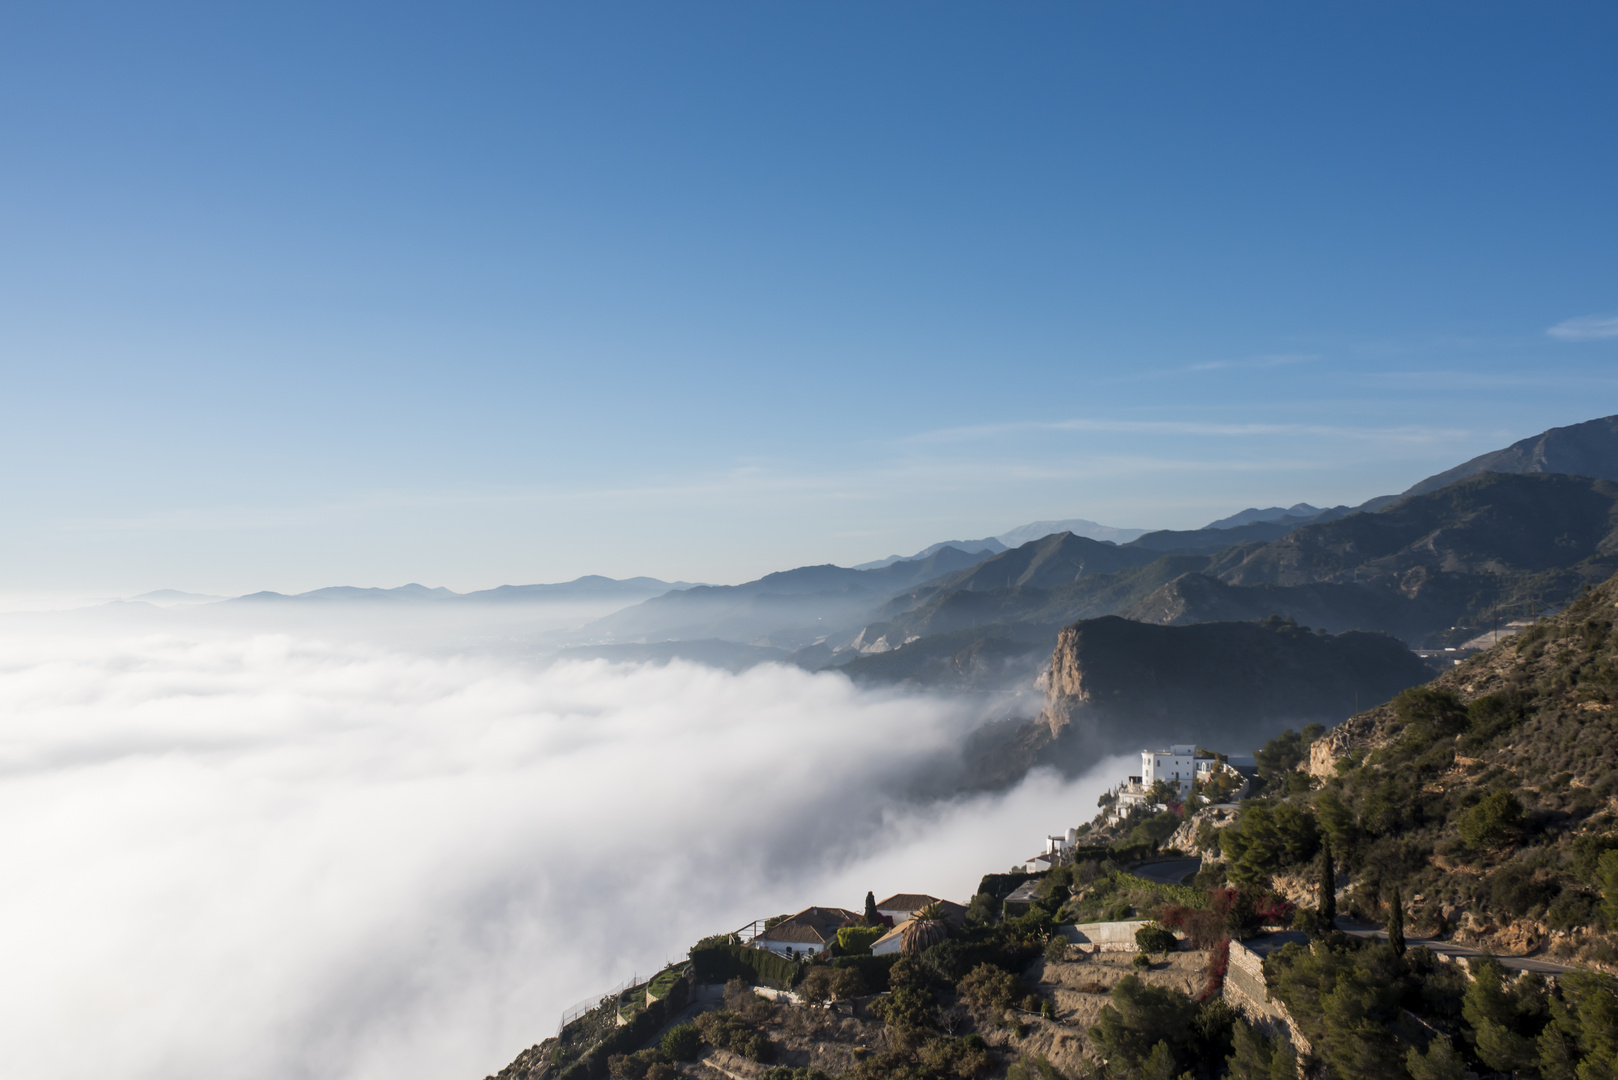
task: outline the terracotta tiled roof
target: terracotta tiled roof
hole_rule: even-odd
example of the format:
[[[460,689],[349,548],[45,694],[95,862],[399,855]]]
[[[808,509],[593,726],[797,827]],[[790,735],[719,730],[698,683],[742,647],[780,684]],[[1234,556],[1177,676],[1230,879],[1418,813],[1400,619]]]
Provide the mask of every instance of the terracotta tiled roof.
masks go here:
[[[924,894],[896,894],[876,904],[877,910],[916,911],[932,903],[937,902],[939,898]]]
[[[845,909],[824,907],[809,907],[758,935],[760,940],[794,943],[823,945],[835,938],[837,927],[859,920],[859,914]]]

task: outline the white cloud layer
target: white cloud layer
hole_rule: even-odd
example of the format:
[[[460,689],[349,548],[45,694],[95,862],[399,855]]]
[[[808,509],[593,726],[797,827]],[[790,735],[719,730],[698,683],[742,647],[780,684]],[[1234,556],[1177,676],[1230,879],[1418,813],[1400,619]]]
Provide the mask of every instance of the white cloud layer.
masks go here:
[[[1572,318],[1551,327],[1546,331],[1549,336],[1566,341],[1585,341],[1618,338],[1618,315],[1603,315]]]
[[[943,701],[858,692],[843,677],[765,666],[736,676],[696,666],[628,667],[576,662],[539,670],[489,658],[430,658],[400,650],[263,635],[224,638],[36,636],[9,639],[0,677],[0,859],[8,870],[1,894],[0,1075],[46,1078],[478,1078],[552,1032],[559,1010],[636,972],[647,973],[701,936],[808,903],[859,905],[866,889],[931,891],[965,900],[980,875],[1030,853],[1045,832],[1089,818],[1101,780],[1071,784],[1037,773],[1012,794],[946,803],[906,800],[904,793],[947,758],[970,717]]]

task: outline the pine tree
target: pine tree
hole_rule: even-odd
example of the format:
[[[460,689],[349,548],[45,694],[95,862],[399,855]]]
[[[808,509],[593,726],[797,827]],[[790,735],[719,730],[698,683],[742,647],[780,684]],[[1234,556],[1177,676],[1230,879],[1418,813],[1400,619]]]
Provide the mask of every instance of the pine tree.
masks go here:
[[[1329,840],[1323,842],[1321,875],[1319,889],[1318,908],[1320,917],[1326,930],[1333,930],[1336,910],[1335,864]]]
[[[875,926],[881,923],[881,918],[877,908],[873,892],[868,891],[865,903],[863,918],[864,923],[868,926]]]
[[[1395,885],[1390,900],[1390,910],[1387,925],[1387,930],[1389,942],[1395,954],[1401,956],[1406,952],[1404,932],[1404,916],[1402,904],[1402,891]]]

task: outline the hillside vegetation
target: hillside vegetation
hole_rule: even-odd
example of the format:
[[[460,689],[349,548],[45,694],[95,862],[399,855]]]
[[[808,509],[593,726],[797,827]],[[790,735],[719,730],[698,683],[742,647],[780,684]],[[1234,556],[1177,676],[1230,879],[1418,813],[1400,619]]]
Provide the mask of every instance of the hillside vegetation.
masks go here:
[[[1280,797],[1243,814],[1243,823],[1284,810],[1301,814],[1319,838],[1303,852],[1312,858],[1320,841],[1328,842],[1351,881],[1344,895],[1350,907],[1372,918],[1384,913],[1393,889],[1401,890],[1413,928],[1516,953],[1542,948],[1552,956],[1608,965],[1618,960],[1618,712],[1618,580],[1609,580],[1554,616],[1430,682],[1347,722],[1315,744]],[[1248,870],[1273,874],[1296,868],[1277,857]]]

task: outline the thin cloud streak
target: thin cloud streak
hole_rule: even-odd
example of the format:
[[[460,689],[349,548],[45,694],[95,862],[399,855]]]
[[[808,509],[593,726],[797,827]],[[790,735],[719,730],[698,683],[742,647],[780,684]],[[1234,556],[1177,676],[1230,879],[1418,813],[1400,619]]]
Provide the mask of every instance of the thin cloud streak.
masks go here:
[[[1315,362],[1321,358],[1316,354],[1274,354],[1254,357],[1242,360],[1232,360],[1210,361],[1190,365],[1182,370],[1194,372],[1240,369],[1267,369]]]
[[[1167,457],[1119,454],[1039,460],[1006,459],[997,461],[909,460],[823,476],[796,474],[783,469],[751,467],[709,477],[658,484],[583,489],[547,488],[500,492],[437,491],[366,493],[345,501],[328,501],[277,508],[251,506],[177,510],[134,516],[65,519],[57,524],[62,530],[80,532],[244,531],[326,527],[382,509],[468,509],[498,507],[525,509],[645,500],[674,501],[710,500],[721,501],[769,496],[844,502],[879,502],[890,498],[893,485],[934,490],[969,490],[986,483],[1072,481],[1154,473],[1286,473],[1326,466],[1330,462],[1293,456],[1261,459]]]
[[[1452,389],[1502,390],[1523,388],[1536,389],[1555,387],[1563,389],[1582,388],[1606,389],[1618,386],[1618,377],[1613,377],[1538,371],[1531,374],[1497,373],[1467,370],[1439,369],[1364,373],[1356,377],[1356,381],[1365,386],[1398,387],[1402,389]]]
[[[1547,329],[1546,335],[1561,341],[1578,342],[1618,338],[1618,315],[1594,315],[1568,319]]]
[[[1307,437],[1410,442],[1432,442],[1467,438],[1470,433],[1464,430],[1409,425],[1398,427],[1367,427],[1290,423],[1213,423],[1197,421],[1154,421],[1072,419],[1059,421],[1021,421],[950,428],[916,434],[905,440],[914,443],[966,441],[1019,433],[1044,431],[1230,438],[1245,437]]]

